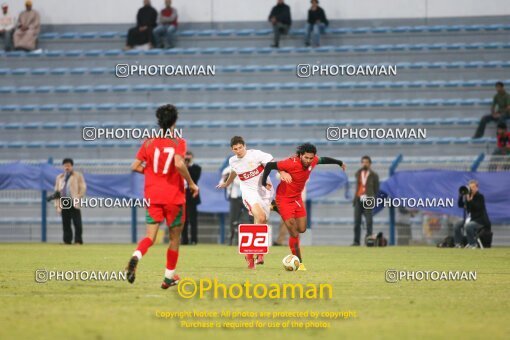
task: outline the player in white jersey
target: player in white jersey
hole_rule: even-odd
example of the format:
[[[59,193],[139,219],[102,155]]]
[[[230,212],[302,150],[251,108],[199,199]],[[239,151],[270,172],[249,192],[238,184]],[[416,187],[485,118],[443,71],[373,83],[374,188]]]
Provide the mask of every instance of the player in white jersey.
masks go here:
[[[269,190],[265,187],[261,185],[261,176],[267,163],[273,161],[273,156],[262,151],[253,149],[247,150],[245,143],[242,137],[236,136],[231,139],[231,147],[234,154],[229,160],[231,172],[227,180],[216,187],[219,188],[227,188],[238,176],[240,180],[240,187],[244,204],[254,219],[254,224],[267,224],[272,205],[274,193],[274,189]],[[253,255],[247,255],[248,268],[255,269],[255,259]],[[264,264],[263,255],[257,255],[256,264]],[[282,176],[286,179],[288,174],[284,173]]]

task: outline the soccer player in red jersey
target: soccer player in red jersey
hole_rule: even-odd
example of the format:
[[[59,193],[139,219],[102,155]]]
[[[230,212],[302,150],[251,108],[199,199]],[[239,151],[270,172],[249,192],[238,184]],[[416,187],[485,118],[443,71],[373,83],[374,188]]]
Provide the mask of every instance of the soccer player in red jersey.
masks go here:
[[[299,234],[306,232],[306,209],[301,197],[302,192],[309,177],[311,172],[317,164],[338,164],[345,172],[346,166],[342,161],[327,157],[318,157],[316,147],[308,142],[299,146],[297,149],[296,155],[278,162],[270,162],[266,164],[262,177],[262,185],[268,188],[272,185],[267,182],[267,178],[272,170],[286,171],[290,176],[292,181],[280,182],[276,191],[276,202],[278,210],[283,220],[289,231],[290,236],[289,241],[289,246],[293,255],[295,255],[302,261],[299,239]],[[307,270],[301,262],[299,270]]]
[[[134,171],[144,174],[145,180],[144,196],[149,202],[149,206],[146,212],[146,220],[147,228],[146,237],[140,241],[126,268],[128,282],[133,283],[138,262],[153,244],[160,225],[165,219],[169,230],[170,239],[167,254],[167,262],[162,288],[166,289],[171,286],[178,284],[179,278],[175,273],[181,233],[185,219],[185,197],[184,180],[186,180],[191,191],[196,196],[200,190],[191,178],[184,161],[186,150],[186,141],[181,138],[153,138],[144,141],[137,154],[131,168]],[[165,132],[165,136],[174,131],[178,115],[177,109],[172,105],[168,104],[158,108],[156,114],[159,127]]]

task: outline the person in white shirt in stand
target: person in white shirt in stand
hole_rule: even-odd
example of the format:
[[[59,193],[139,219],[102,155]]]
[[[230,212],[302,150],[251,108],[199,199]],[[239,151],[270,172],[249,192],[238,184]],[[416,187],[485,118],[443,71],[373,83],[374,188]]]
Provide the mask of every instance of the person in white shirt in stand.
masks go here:
[[[265,187],[261,185],[261,178],[265,165],[269,162],[273,161],[273,156],[260,150],[246,149],[246,144],[243,138],[239,136],[234,136],[231,140],[231,146],[232,150],[235,155],[230,158],[229,163],[231,169],[231,173],[225,182],[218,185],[217,188],[226,188],[238,177],[240,181],[243,202],[249,212],[254,218],[254,224],[267,224],[272,205],[274,193],[274,189],[269,190]],[[264,259],[263,255],[258,255],[256,261],[253,254],[249,254],[245,256],[249,269],[255,269],[255,264],[264,264]],[[290,176],[285,172],[279,172],[283,181],[288,181]]]
[[[1,7],[2,7],[2,14],[0,17],[0,36],[2,36],[4,40],[4,47],[5,51],[10,51],[12,48],[12,35],[14,31],[15,23],[15,18],[8,13],[8,7],[7,3],[3,3]]]

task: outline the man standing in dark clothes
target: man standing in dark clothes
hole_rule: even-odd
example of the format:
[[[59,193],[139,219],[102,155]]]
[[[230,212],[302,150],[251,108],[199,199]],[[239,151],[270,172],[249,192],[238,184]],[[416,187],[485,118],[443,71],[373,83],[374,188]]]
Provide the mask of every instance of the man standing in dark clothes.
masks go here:
[[[152,31],[157,25],[157,12],[151,5],[150,0],[143,0],[144,6],[140,8],[137,14],[137,25],[128,30],[126,46],[126,49],[131,49],[136,46],[151,43],[151,47],[154,45],[153,40]]]
[[[365,239],[373,233],[373,215],[371,209],[365,209],[363,205],[363,200],[367,197],[376,197],[379,191],[379,176],[371,167],[372,163],[371,159],[367,154],[361,158],[361,168],[355,173],[356,183],[356,187],[355,196],[353,200],[354,212],[354,241],[352,246],[360,246],[361,227],[362,215],[364,215],[367,229]]]
[[[491,224],[486,210],[484,196],[479,192],[478,183],[475,179],[469,182],[469,192],[465,195],[459,195],[458,206],[465,209],[466,214],[465,219],[457,223],[454,228],[454,240],[456,247],[461,247],[462,237],[462,229],[465,228],[468,245],[465,248],[477,248],[476,234],[483,228],[490,230]]]
[[[278,0],[277,5],[273,7],[271,11],[269,16],[269,20],[273,26],[274,36],[274,43],[270,46],[278,49],[281,34],[287,34],[289,30],[292,23],[290,9],[290,7],[284,3],[284,0]]]
[[[189,244],[188,225],[190,225],[191,237],[191,244],[196,245],[198,241],[198,215],[197,206],[201,203],[200,194],[194,197],[191,191],[186,187],[186,217],[182,234],[182,240],[181,244]],[[201,167],[198,165],[193,163],[193,153],[190,151],[186,151],[185,162],[187,166],[191,177],[195,183],[198,183],[201,175]]]
[[[309,47],[312,39],[312,47],[320,47],[320,35],[324,33],[326,28],[330,24],[326,17],[324,10],[318,6],[319,0],[311,0],[311,7],[308,12],[308,16],[307,23],[305,29],[305,45]],[[311,35],[313,31],[313,36]]]
[[[481,120],[473,138],[479,138],[483,137],[487,123],[492,121],[505,123],[506,119],[510,119],[510,95],[505,90],[503,82],[497,82],[495,85],[497,93],[494,95],[493,100],[491,107],[491,114],[483,116]]]

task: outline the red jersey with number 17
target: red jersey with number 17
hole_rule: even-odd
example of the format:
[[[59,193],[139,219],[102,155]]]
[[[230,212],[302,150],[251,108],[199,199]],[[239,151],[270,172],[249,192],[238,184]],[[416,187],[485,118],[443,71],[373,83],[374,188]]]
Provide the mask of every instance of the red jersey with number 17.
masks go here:
[[[145,181],[144,197],[149,200],[151,204],[171,204],[180,205],[185,203],[185,199],[184,180],[175,167],[174,156],[177,155],[185,156],[186,150],[186,141],[181,138],[170,139],[168,138],[157,138],[144,141],[135,158],[145,162],[145,167],[144,171]]]
[[[301,194],[310,175],[313,168],[317,165],[319,161],[319,157],[315,156],[312,161],[308,167],[304,168],[299,157],[296,156],[277,162],[277,167],[279,171],[284,171],[290,174],[292,178],[292,182],[288,183],[281,181],[277,188],[276,195],[281,197],[290,198],[301,198]]]

